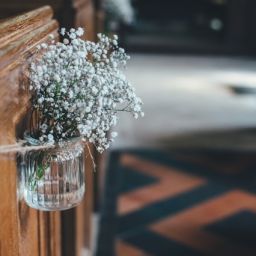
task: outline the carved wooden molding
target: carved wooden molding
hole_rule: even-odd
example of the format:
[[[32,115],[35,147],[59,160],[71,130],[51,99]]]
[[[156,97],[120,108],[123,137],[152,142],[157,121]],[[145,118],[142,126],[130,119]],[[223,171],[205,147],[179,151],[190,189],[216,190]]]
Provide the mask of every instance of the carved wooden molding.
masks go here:
[[[0,95],[1,99],[0,104],[0,116],[1,120],[0,125],[0,144],[5,144],[14,141],[15,127],[23,114],[27,107],[29,98],[24,81],[24,73],[30,58],[33,54],[36,45],[46,40],[47,40],[49,33],[55,33],[58,26],[57,22],[51,18],[53,14],[51,8],[47,6],[19,16],[6,21],[0,24]]]
[[[65,230],[65,218],[60,219],[60,213],[45,213],[37,211],[27,207],[25,203],[17,198],[17,164],[15,155],[4,156],[0,154],[0,185],[1,189],[0,198],[0,217],[1,221],[0,236],[0,256],[14,256],[18,255],[35,256],[57,256],[61,255],[60,242],[62,238],[62,245],[65,250],[62,255],[79,255],[84,247],[90,248],[91,224],[91,218],[93,206],[93,173],[90,159],[86,159],[86,178],[87,188],[85,198],[80,206],[74,209],[70,210],[71,215],[67,212],[63,213],[62,217],[66,216],[70,222],[71,229],[73,228],[75,233],[73,237],[69,229]],[[29,109],[29,94],[27,88],[26,78],[24,76],[28,63],[33,54],[36,45],[46,40],[50,33],[56,33],[58,26],[57,22],[52,19],[53,13],[52,9],[47,6],[4,21],[0,25],[0,140],[0,144],[10,144],[16,141],[16,130],[24,115]],[[53,5],[66,12],[58,12],[69,20],[66,24],[63,19],[62,21],[64,26],[79,26],[86,27],[87,33],[87,38],[94,39],[95,35],[94,18],[94,13],[92,1],[88,0],[66,1],[69,5],[63,6],[61,1],[59,0]],[[51,2],[40,0],[35,3],[33,1],[9,0],[10,4],[19,2],[18,7],[23,8],[25,4],[35,4],[43,2]],[[18,131],[22,133],[24,128],[21,124]],[[61,238],[59,231],[61,224],[63,233]],[[65,249],[71,249],[70,253]],[[2,6],[0,2],[0,11]]]
[[[0,126],[0,145],[6,144],[10,144],[16,141],[16,128],[24,115],[28,111],[29,95],[25,78],[24,73],[33,54],[36,45],[46,40],[50,33],[56,33],[58,26],[57,22],[52,19],[53,11],[47,6],[31,12],[6,20],[0,24]],[[17,160],[15,154],[0,154],[0,185],[1,189],[0,198],[0,217],[1,221],[0,236],[0,255],[9,256],[23,255],[30,256],[60,256],[60,218],[59,213],[41,213],[28,207],[19,197],[17,192],[19,185],[16,178],[20,175],[17,169]],[[20,132],[22,132],[23,127],[19,126]]]
[[[74,8],[78,9],[90,4],[92,4],[92,1],[90,0],[74,0],[72,1],[73,3]]]

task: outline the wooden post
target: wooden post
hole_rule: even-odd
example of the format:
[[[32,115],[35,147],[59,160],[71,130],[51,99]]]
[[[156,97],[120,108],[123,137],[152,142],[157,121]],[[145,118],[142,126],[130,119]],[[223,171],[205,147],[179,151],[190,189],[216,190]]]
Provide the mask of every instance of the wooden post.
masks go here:
[[[45,7],[41,8],[5,21],[0,24],[0,95],[1,99],[0,104],[0,145],[6,145],[16,143],[16,134],[22,134],[25,128],[22,125],[22,120],[29,111],[29,95],[26,80],[24,73],[30,58],[32,57],[36,45],[45,41],[50,33],[56,33],[58,26],[57,22],[52,19],[53,13],[50,7]],[[0,218],[1,222],[0,229],[0,255],[3,256],[34,256],[38,255],[43,256],[60,256],[60,220],[59,213],[43,213],[30,208],[23,202],[19,189],[19,165],[16,154],[0,154]]]
[[[85,198],[81,205],[73,209],[61,213],[49,214],[39,213],[36,211],[27,208],[25,204],[20,207],[23,215],[28,212],[28,223],[32,222],[29,227],[31,238],[30,243],[35,247],[34,251],[40,250],[42,255],[56,255],[51,254],[57,244],[61,241],[62,255],[73,256],[80,255],[84,249],[90,251],[91,239],[91,229],[93,209],[93,172],[90,160],[87,156],[86,163],[86,191]],[[0,18],[4,18],[11,15],[27,10],[32,9],[45,3],[51,4],[60,25],[68,28],[81,26],[86,29],[86,39],[94,40],[96,35],[94,6],[92,0],[48,0],[32,1],[8,0],[0,4]],[[7,125],[12,112],[14,120],[20,120],[27,110],[29,96],[19,88],[15,88],[20,85],[19,79],[22,79],[20,74],[26,60],[19,61],[19,68],[12,71],[12,76],[5,75],[11,80],[17,77],[17,81],[12,81],[10,87],[8,88],[9,81],[2,81],[0,76],[0,86],[5,83],[6,91],[0,90],[0,95],[2,99],[6,98],[9,102],[1,102],[0,120],[6,122],[4,126],[0,124],[0,144],[5,144],[15,142],[15,130],[20,121],[15,121],[15,125]],[[56,32],[57,24],[52,19],[53,11],[48,7],[37,10],[21,16],[12,21],[12,25],[7,26],[0,28],[0,45],[6,46],[5,52],[10,49],[4,44],[10,39],[13,44],[25,38],[26,33],[30,32],[35,34],[42,30],[44,33],[37,41],[33,39],[27,43],[31,45],[31,50],[38,42],[44,41],[50,31],[44,31],[47,24],[53,26],[51,30]],[[11,60],[6,53],[3,57],[0,51],[0,66],[5,65],[5,59],[11,62],[20,57],[19,53]],[[61,228],[61,236],[48,240],[46,238],[58,233],[56,228],[59,224]],[[12,184],[12,193],[8,192],[9,195],[16,199],[16,184]],[[16,164],[15,155],[13,162],[9,162],[11,158],[8,155],[6,164],[13,165],[12,168],[16,169]],[[16,47],[27,47],[26,42]],[[17,174],[11,174],[15,176],[9,179],[11,183]],[[40,226],[36,225],[36,218],[38,223],[45,223]],[[0,238],[0,253],[3,245]],[[21,255],[30,255],[26,250]],[[26,58],[29,58],[29,51],[26,51]],[[37,239],[41,239],[42,243],[36,243]],[[21,241],[30,241],[26,237]],[[22,133],[22,125],[18,130]],[[5,208],[4,204],[0,204],[0,207]],[[12,89],[12,82],[16,87]],[[22,237],[29,235],[24,233]],[[18,105],[15,105],[18,98]],[[0,183],[4,183],[3,178]],[[13,235],[17,232],[13,230]],[[56,225],[52,226],[55,221]],[[31,255],[35,255],[31,251]],[[35,240],[31,239],[36,237]],[[55,217],[60,215],[61,217]]]

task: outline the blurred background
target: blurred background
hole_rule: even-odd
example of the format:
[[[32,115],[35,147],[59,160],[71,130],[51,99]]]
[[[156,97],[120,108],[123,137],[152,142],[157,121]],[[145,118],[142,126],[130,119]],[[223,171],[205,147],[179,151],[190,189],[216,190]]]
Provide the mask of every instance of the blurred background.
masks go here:
[[[106,256],[196,256],[204,255],[227,256],[256,255],[256,0],[120,0],[38,0],[34,1],[0,0],[0,20],[4,19],[25,11],[31,10],[46,4],[51,5],[61,27],[84,26],[87,31],[87,38],[94,40],[97,32],[103,32],[109,35],[118,34],[121,46],[126,49],[131,58],[125,73],[144,102],[145,117],[135,120],[126,114],[120,116],[119,124],[114,128],[119,134],[109,151],[102,155],[94,153],[98,169],[96,173],[90,172],[91,179],[87,179],[87,190],[83,209],[62,213],[62,255],[67,256],[82,255],[74,251],[76,241],[70,246],[69,241],[77,240],[84,247],[92,248],[93,253],[84,250],[83,255]],[[74,233],[84,227],[78,222],[86,218],[89,222],[86,226],[85,238],[76,237]],[[93,208],[93,218],[87,216]],[[74,225],[75,218],[80,219]]]
[[[161,256],[192,255],[256,255],[255,237],[256,217],[256,163],[255,159],[256,147],[256,55],[256,32],[255,23],[256,1],[250,0],[106,0],[103,5],[105,12],[104,31],[110,34],[115,33],[119,34],[122,46],[126,48],[131,57],[126,73],[144,102],[145,117],[136,121],[126,115],[122,116],[117,129],[119,136],[116,140],[109,155],[100,225],[98,251],[97,256],[106,255],[130,256],[141,255]]]

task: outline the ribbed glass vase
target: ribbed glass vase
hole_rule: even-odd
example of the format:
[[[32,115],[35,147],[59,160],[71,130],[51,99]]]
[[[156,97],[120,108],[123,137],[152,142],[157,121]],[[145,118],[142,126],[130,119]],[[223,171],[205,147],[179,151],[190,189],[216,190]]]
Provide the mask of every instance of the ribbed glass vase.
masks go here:
[[[24,158],[24,165],[22,173],[24,195],[24,199],[30,207],[40,210],[48,211],[65,210],[76,206],[83,198],[85,190],[84,149],[82,143],[78,140],[73,139],[73,140],[63,142],[60,144],[56,144],[53,148],[38,150],[27,152]],[[32,145],[35,145],[35,140],[31,138]],[[25,138],[29,141],[29,137]]]

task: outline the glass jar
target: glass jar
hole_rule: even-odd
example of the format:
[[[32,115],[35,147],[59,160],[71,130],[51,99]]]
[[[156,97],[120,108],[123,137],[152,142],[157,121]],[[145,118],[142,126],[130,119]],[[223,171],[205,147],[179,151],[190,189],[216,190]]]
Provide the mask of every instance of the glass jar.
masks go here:
[[[40,150],[32,150],[26,153],[24,157],[24,164],[22,173],[24,196],[25,202],[31,207],[40,210],[48,211],[65,210],[76,206],[83,198],[85,190],[84,152],[84,148],[81,141],[77,138],[72,140],[63,142],[54,145],[54,147]],[[27,136],[26,139],[31,145],[36,145],[37,140]]]

